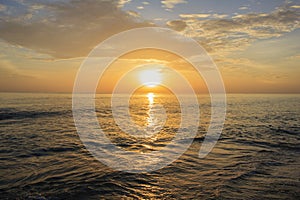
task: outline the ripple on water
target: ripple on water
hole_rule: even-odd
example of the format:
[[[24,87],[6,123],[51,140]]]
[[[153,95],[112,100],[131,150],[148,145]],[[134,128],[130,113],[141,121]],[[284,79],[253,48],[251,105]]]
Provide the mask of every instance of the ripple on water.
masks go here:
[[[199,159],[198,155],[207,127],[207,121],[210,116],[207,98],[200,97],[203,123],[199,127],[199,131],[191,146],[178,160],[166,167],[155,172],[136,174],[114,171],[96,160],[84,147],[76,132],[72,116],[70,96],[65,94],[57,95],[44,94],[36,95],[32,94],[23,99],[20,95],[1,95],[0,102],[0,195],[2,199],[96,199],[103,198],[180,199],[184,198],[215,199],[299,199],[300,177],[299,169],[300,165],[300,122],[300,96],[278,95],[228,95],[228,114],[223,133],[219,141],[211,153],[205,159]],[[102,106],[96,109],[99,119],[112,142],[124,149],[134,151],[159,150],[171,141],[178,130],[178,120],[176,116],[180,114],[176,108],[170,114],[172,120],[168,122],[162,134],[153,139],[137,140],[133,138],[124,138],[124,134],[113,124],[111,112],[108,108],[109,100],[101,96]],[[135,113],[135,121],[144,113],[145,109],[141,109]],[[169,110],[174,105],[169,103]],[[179,145],[184,145],[183,139]],[[139,109],[137,105],[132,109]]]

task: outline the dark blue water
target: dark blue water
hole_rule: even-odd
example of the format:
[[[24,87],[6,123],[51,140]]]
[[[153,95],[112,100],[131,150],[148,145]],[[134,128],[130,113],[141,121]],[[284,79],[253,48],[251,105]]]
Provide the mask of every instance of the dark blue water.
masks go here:
[[[1,93],[0,98],[0,199],[121,199],[180,199],[184,198],[203,199],[300,199],[300,95],[228,95],[227,119],[220,139],[211,153],[203,159],[198,159],[198,152],[203,140],[209,117],[209,102],[207,96],[199,96],[200,104],[203,120],[199,126],[198,134],[190,148],[180,158],[170,165],[157,171],[139,174],[133,174],[115,171],[102,164],[90,154],[80,140],[75,128],[72,115],[71,94],[23,94]],[[100,123],[108,130],[112,141],[128,150],[135,149],[141,151],[158,148],[170,141],[166,138],[156,143],[144,145],[135,141],[128,142],[114,127],[111,114],[108,108],[109,97],[100,95],[95,99],[98,103],[97,112]],[[145,121],[145,113],[140,105],[133,105],[133,119],[138,123]],[[163,134],[172,136],[177,127],[178,119],[172,118]],[[169,102],[168,105],[176,105],[175,103]]]

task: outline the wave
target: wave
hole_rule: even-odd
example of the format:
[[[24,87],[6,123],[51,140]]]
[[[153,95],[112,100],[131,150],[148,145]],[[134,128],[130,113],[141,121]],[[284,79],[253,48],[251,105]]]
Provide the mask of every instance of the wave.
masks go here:
[[[19,111],[12,109],[1,109],[0,112],[0,120],[9,120],[14,119],[18,120],[22,119],[31,118],[50,117],[60,116],[62,115],[71,114],[71,111],[67,110],[61,111],[23,111]]]

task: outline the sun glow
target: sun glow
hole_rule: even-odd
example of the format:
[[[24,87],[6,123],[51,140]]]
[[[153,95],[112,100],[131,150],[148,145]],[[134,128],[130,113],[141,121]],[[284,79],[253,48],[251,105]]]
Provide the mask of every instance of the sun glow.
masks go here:
[[[139,77],[140,80],[143,85],[150,87],[154,87],[160,84],[162,79],[161,74],[157,69],[148,69],[140,72]]]

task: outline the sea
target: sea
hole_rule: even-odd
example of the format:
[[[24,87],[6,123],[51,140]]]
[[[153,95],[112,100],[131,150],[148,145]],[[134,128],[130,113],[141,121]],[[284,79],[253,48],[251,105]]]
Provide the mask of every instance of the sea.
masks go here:
[[[0,93],[0,199],[34,199],[38,200],[57,199],[300,199],[300,94],[227,94],[226,118],[222,132],[218,141],[210,153],[205,158],[199,158],[199,152],[209,125],[211,114],[211,105],[209,95],[197,95],[200,118],[196,135],[192,140],[191,144],[181,156],[173,162],[157,170],[137,173],[120,171],[102,162],[92,154],[80,138],[75,125],[72,110],[72,94],[40,93]],[[95,110],[99,124],[112,143],[126,151],[143,153],[159,151],[172,141],[180,127],[180,105],[176,97],[162,94],[140,94],[130,99],[130,114],[133,124],[150,127],[151,130],[158,130],[155,134],[145,137],[131,137],[118,127],[112,114],[110,95],[98,94],[95,97]],[[149,107],[158,104],[164,107],[166,118],[162,123],[161,113],[157,115],[149,112]],[[95,141],[101,145],[101,141]]]

